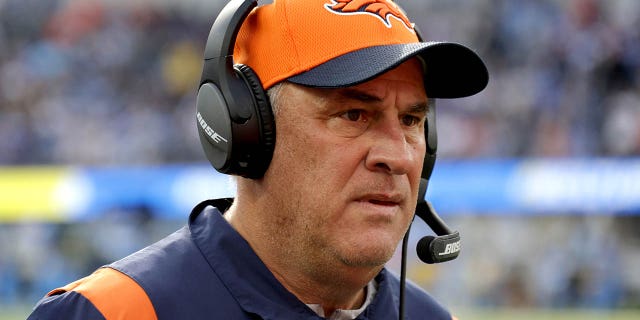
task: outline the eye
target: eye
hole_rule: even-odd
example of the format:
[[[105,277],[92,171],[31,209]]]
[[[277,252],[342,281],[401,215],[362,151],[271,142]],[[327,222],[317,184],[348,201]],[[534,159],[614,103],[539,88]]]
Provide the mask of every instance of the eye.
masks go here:
[[[338,113],[331,117],[329,121],[327,122],[328,128],[338,135],[344,137],[356,137],[366,131],[371,122],[372,115],[365,110],[361,109],[349,109]]]
[[[401,117],[401,120],[402,124],[408,127],[412,127],[420,124],[422,120],[422,118],[412,115],[405,115]]]
[[[343,118],[347,120],[355,122],[358,121],[366,121],[368,120],[364,118],[364,111],[362,110],[357,109],[353,109],[347,111],[340,115]]]

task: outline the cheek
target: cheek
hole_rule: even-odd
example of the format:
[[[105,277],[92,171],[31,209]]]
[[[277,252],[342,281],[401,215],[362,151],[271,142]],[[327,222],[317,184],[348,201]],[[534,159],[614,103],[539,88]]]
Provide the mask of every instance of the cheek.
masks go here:
[[[291,132],[283,132],[277,143],[273,161],[278,165],[282,167],[282,174],[289,176],[299,176],[298,179],[306,176],[310,173],[311,169],[316,167],[319,161],[315,153],[318,145],[314,144],[309,137],[298,131]],[[290,182],[295,183],[295,181]]]
[[[321,184],[330,178],[334,179],[344,165],[344,158],[349,150],[326,131],[322,124],[308,121],[308,126],[290,125],[279,131],[275,157],[273,158],[286,164],[285,170],[291,171],[291,174],[296,174],[310,180],[315,184]]]
[[[309,201],[314,194],[308,190],[315,188],[321,177],[318,177],[318,167],[323,164],[323,160],[320,156],[319,145],[298,128],[290,126],[278,127],[276,146],[271,164],[267,173],[269,180],[273,184],[270,188],[284,199],[294,197],[300,198],[302,203]]]
[[[352,175],[357,161],[348,161],[351,150],[318,135],[303,135],[299,132],[282,132],[287,137],[282,140],[274,157],[274,175],[278,175],[277,180],[279,192],[283,198],[292,197],[299,199],[297,208],[291,208],[301,216],[307,216],[304,220],[315,220],[316,228],[321,228],[322,221],[331,221],[336,218],[334,212],[339,212],[346,196],[348,187],[349,179]]]

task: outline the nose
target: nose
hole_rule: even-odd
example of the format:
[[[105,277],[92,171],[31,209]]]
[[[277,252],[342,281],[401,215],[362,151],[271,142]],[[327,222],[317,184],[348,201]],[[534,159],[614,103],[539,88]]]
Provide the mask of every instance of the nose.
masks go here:
[[[407,140],[407,136],[398,118],[377,123],[371,137],[371,146],[367,154],[365,161],[365,166],[372,171],[381,171],[389,174],[398,175],[403,175],[408,173],[413,165],[417,162],[418,153],[417,146]]]

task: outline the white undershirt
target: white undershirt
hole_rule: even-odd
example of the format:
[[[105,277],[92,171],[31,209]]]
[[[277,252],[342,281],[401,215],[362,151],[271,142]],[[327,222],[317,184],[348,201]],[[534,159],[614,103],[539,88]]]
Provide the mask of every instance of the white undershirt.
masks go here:
[[[325,319],[332,320],[352,320],[358,317],[370,304],[373,300],[377,291],[377,284],[374,278],[367,284],[366,291],[366,299],[362,305],[359,309],[351,310],[345,310],[339,309],[335,310],[331,316]],[[324,310],[320,304],[307,304],[308,307],[321,317],[325,317]]]

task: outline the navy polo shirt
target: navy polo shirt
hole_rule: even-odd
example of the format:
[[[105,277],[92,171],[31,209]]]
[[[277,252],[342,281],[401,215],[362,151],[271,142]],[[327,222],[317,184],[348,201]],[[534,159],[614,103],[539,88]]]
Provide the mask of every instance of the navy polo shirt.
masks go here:
[[[97,270],[94,274],[51,292],[39,302],[29,319],[254,319],[323,319],[282,286],[254,252],[249,245],[221,215],[230,206],[231,200],[221,199],[202,202],[194,208],[190,216],[188,225],[156,243],[112,264]],[[376,277],[378,290],[370,305],[356,319],[398,319],[399,279],[384,268]],[[407,283],[405,301],[406,319],[451,319],[451,315],[426,292],[411,283]]]

